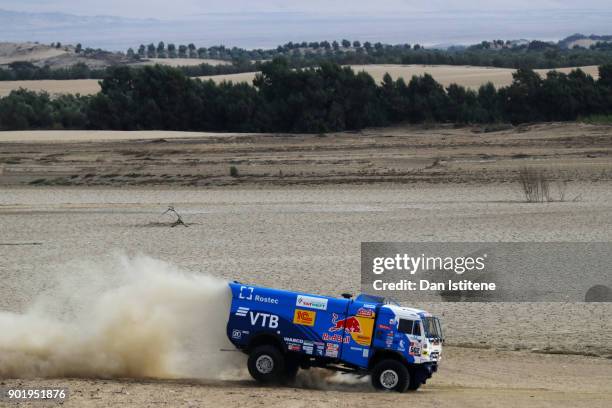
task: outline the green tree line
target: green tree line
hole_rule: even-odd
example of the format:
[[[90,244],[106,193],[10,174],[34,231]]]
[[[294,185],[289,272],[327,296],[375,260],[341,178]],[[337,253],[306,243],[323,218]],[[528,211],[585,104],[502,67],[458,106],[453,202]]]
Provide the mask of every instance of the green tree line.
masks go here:
[[[110,69],[101,83],[101,92],[91,96],[65,95],[53,99],[46,93],[38,93],[20,89],[0,99],[0,129],[105,129],[128,130],[150,129],[171,130],[261,132],[319,132],[353,130],[396,123],[448,122],[453,123],[475,123],[557,121],[568,121],[595,114],[612,114],[612,65],[600,66],[598,81],[578,69],[568,74],[550,71],[544,79],[530,69],[518,69],[511,85],[497,89],[490,82],[473,91],[457,84],[444,88],[429,75],[415,76],[407,82],[401,78],[394,80],[387,74],[380,85],[368,74],[327,62],[316,68],[291,69],[286,60],[278,59],[263,65],[252,86],[244,83],[219,83],[188,78],[181,70],[163,66],[150,66],[141,68],[117,67]]]
[[[328,62],[344,65],[361,64],[422,64],[488,66],[516,69],[520,68],[539,69],[612,64],[612,47],[609,42],[600,42],[589,48],[566,48],[559,44],[535,41],[520,45],[502,41],[483,42],[474,46],[453,48],[447,50],[427,49],[418,44],[404,44],[394,45],[346,40],[339,41],[302,42],[298,43],[289,42],[274,49],[258,49],[250,50],[234,47],[217,46],[196,48],[194,44],[176,46],[162,42],[157,44],[141,45],[136,51],[129,49],[126,55],[135,61],[147,58],[206,58],[226,60],[232,64],[214,66],[207,63],[191,66],[178,67],[186,76],[220,75],[258,71],[262,61],[283,57],[291,68],[315,67]],[[109,69],[92,69],[82,62],[66,68],[39,67],[29,62],[21,61],[9,64],[8,68],[0,68],[0,81],[14,80],[63,79],[104,79]],[[87,48],[79,53],[94,57],[112,53]]]

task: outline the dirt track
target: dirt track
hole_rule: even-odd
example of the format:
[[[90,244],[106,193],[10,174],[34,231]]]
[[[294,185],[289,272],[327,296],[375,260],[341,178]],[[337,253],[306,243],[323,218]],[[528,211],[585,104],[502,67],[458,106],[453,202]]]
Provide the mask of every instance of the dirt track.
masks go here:
[[[432,128],[405,126],[321,135],[275,134],[244,134],[160,132],[107,132],[83,131],[0,132],[0,184],[144,186],[163,185],[184,186],[366,184],[374,182],[392,182],[407,183],[506,182],[515,180],[519,169],[526,166],[541,168],[550,172],[552,178],[568,181],[582,180],[595,181],[612,179],[612,127],[569,123],[554,123],[528,126],[488,128],[454,128],[447,126]],[[231,166],[237,167],[239,177],[230,177]],[[84,143],[76,142],[82,136]]]
[[[37,292],[48,286],[49,270],[64,272],[67,260],[96,260],[116,251],[148,254],[190,271],[277,287],[331,294],[359,289],[359,243],[363,241],[503,241],[612,241],[610,127],[573,124],[547,124],[488,133],[470,129],[399,128],[330,135],[324,137],[297,135],[216,135],[160,140],[138,140],[138,134],[125,134],[135,140],[75,143],[1,142],[0,235],[0,310],[23,312]],[[612,304],[451,304],[421,305],[442,316],[449,343],[439,373],[416,394],[374,394],[368,384],[330,384],[322,374],[302,374],[298,389],[258,387],[244,376],[228,382],[219,381],[123,379],[0,379],[0,386],[36,387],[65,385],[72,393],[65,406],[228,406],[251,405],[300,407],[412,405],[426,407],[577,407],[609,407],[612,402],[612,331],[609,318]],[[579,199],[543,204],[524,204],[512,174],[525,165],[553,168],[569,179],[567,195]],[[176,205],[191,228],[167,228],[170,220],[159,215],[170,204]],[[72,180],[71,187],[22,186],[40,178],[59,184]],[[236,179],[227,175],[229,165],[236,165],[243,176]],[[45,406],[35,401],[24,406]],[[127,183],[146,187],[126,188]]]
[[[3,387],[68,387],[70,396],[64,407],[132,406],[137,407],[164,406],[209,407],[228,406],[315,407],[395,406],[442,407],[609,407],[612,400],[612,360],[574,356],[542,355],[519,352],[497,352],[488,350],[448,348],[439,373],[417,392],[404,394],[376,393],[365,379],[354,384],[338,375],[329,380],[325,372],[312,370],[300,372],[296,386],[284,387],[262,387],[247,378],[227,381],[185,380],[106,380],[62,379],[2,380]],[[29,402],[18,406],[41,406],[40,402]],[[333,382],[340,377],[341,383]]]

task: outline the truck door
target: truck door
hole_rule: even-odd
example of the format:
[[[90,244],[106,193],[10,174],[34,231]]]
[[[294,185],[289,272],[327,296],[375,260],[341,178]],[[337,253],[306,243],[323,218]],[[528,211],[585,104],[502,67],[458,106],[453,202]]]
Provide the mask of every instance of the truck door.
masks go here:
[[[349,305],[347,315],[343,322],[336,322],[336,327],[342,327],[342,332],[343,339],[341,347],[341,360],[363,367],[367,367],[371,348],[373,333],[376,316],[376,305],[355,301],[351,301]]]

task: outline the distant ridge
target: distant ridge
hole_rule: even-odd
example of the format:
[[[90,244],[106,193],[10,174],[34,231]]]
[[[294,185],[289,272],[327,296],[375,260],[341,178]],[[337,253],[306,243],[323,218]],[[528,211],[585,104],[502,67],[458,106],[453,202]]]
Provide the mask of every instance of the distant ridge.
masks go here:
[[[608,42],[612,41],[612,35],[596,35],[592,34],[588,36],[583,34],[577,33],[563,39],[559,42],[559,46],[563,48],[572,48],[576,45],[585,47],[591,44],[598,42]]]

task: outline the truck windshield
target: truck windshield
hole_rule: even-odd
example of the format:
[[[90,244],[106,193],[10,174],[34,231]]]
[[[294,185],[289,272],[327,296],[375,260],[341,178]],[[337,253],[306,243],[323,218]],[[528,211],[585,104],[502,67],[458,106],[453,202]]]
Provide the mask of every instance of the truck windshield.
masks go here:
[[[434,317],[426,317],[422,319],[422,320],[426,337],[431,338],[436,338],[443,339],[443,335],[441,326],[438,318]]]

